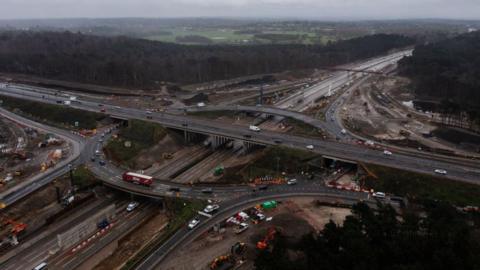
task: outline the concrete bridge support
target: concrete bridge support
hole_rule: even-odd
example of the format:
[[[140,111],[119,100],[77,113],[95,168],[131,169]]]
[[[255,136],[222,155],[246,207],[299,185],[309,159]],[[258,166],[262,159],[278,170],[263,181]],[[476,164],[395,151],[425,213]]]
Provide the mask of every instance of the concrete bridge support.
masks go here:
[[[225,144],[229,141],[231,140],[225,137],[219,136],[213,136],[212,139],[211,147],[214,149],[216,149]]]

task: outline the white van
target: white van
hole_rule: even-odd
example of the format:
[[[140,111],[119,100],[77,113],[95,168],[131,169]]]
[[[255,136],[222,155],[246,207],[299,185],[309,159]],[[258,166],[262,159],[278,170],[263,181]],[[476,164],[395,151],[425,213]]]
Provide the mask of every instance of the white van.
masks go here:
[[[249,128],[251,131],[260,132],[261,129],[259,127],[252,125],[250,125]]]

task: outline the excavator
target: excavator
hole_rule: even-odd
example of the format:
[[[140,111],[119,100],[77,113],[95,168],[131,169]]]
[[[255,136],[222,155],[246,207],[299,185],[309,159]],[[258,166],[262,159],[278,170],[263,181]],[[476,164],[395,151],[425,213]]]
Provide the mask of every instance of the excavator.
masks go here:
[[[233,268],[235,261],[233,256],[229,254],[230,255],[223,255],[216,258],[210,263],[210,269],[213,270],[225,270]]]
[[[18,241],[17,236],[21,233],[27,228],[27,224],[20,222],[18,222],[12,219],[8,219],[3,222],[3,223],[5,229],[1,231],[3,236],[10,237],[9,241],[13,246],[18,245]],[[9,226],[9,228],[5,228],[5,227]]]
[[[268,230],[266,235],[262,241],[257,242],[257,249],[263,250],[267,248],[269,242],[275,239],[275,234],[276,236],[277,230],[274,228],[276,227],[270,227]]]
[[[209,266],[211,270],[223,270],[232,269],[235,265],[238,258],[237,256],[240,256],[244,254],[246,250],[247,246],[245,243],[241,242],[236,242],[231,248],[231,254],[219,256],[212,261]]]

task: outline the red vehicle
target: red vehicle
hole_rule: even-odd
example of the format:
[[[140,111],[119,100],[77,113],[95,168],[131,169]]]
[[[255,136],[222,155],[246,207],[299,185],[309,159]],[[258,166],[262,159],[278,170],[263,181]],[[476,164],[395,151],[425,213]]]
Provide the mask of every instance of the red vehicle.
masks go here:
[[[150,186],[153,182],[153,177],[136,173],[130,172],[125,172],[123,175],[123,180],[127,182],[130,182],[135,184],[139,184],[147,186]]]

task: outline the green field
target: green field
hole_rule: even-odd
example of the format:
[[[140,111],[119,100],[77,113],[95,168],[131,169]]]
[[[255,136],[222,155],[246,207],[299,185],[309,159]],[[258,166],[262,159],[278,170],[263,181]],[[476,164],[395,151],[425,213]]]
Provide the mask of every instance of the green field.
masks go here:
[[[180,42],[176,39],[179,37],[192,36],[199,36],[207,38],[212,42],[209,44],[253,44],[290,43],[315,44],[325,44],[329,41],[336,41],[333,37],[324,35],[320,36],[313,32],[293,31],[265,31],[255,34],[244,34],[237,33],[235,29],[223,28],[224,29],[200,28],[179,28],[165,29],[165,33],[160,35],[146,36],[143,38],[151,40],[187,44],[198,44],[194,42]],[[271,39],[259,37],[255,35],[266,36],[271,36]],[[290,38],[293,36],[297,36],[299,38]]]

